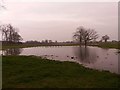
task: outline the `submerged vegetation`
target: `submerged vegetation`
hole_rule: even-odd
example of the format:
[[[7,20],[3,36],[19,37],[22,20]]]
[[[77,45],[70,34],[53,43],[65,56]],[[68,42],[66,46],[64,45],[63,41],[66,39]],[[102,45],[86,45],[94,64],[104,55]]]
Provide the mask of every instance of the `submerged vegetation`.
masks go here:
[[[3,88],[54,88],[52,87],[57,88],[117,88],[119,84],[118,79],[119,79],[119,75],[113,74],[109,72],[101,71],[94,70],[83,67],[83,66],[73,62],[69,62],[65,61],[66,62],[54,61],[46,59],[43,59],[39,57],[31,56],[3,56]]]

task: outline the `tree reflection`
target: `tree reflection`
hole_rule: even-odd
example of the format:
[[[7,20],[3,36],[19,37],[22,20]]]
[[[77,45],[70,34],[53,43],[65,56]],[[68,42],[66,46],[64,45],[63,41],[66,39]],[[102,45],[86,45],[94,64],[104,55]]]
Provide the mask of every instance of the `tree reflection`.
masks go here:
[[[97,56],[94,49],[89,49],[91,48],[87,47],[81,46],[83,47],[77,47],[75,50],[75,54],[78,59],[76,59],[80,61],[80,63],[87,63],[85,64],[95,63],[95,62],[97,58]]]
[[[107,52],[109,49],[110,48],[102,48],[103,52]]]
[[[7,49],[2,51],[3,55],[18,55],[22,52],[22,48],[10,48],[12,49]]]

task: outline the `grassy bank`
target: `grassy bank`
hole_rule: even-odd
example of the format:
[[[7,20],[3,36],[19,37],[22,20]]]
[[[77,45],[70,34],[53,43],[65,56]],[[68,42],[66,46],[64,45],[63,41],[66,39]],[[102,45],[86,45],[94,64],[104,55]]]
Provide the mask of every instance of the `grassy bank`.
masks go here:
[[[99,43],[96,45],[95,45],[94,44],[89,46],[96,46],[103,48],[111,48],[120,49],[120,43],[116,42],[105,42],[107,43],[102,42],[104,43]]]
[[[107,72],[102,72],[95,70],[88,69],[76,63],[70,62],[66,62],[52,61],[38,57],[32,56],[3,56],[3,88],[53,88],[51,87],[60,88],[99,88],[117,88],[118,86],[118,75]]]
[[[5,50],[5,49],[16,48],[24,48],[31,47],[35,47],[39,45],[30,45],[26,44],[28,45],[24,44],[13,45],[15,44],[11,45],[2,45],[2,47],[0,49]]]

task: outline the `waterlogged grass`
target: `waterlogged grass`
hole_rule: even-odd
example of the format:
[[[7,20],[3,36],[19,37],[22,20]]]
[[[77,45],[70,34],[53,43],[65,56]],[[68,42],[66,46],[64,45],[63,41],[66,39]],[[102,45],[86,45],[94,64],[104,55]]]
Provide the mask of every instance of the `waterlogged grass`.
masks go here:
[[[119,84],[118,81],[118,79],[119,75],[114,74],[107,72],[101,72],[96,70],[92,70],[84,67],[76,63],[70,62],[62,62],[49,60],[40,58],[41,57],[29,56],[3,56],[3,83],[3,88],[117,88]]]

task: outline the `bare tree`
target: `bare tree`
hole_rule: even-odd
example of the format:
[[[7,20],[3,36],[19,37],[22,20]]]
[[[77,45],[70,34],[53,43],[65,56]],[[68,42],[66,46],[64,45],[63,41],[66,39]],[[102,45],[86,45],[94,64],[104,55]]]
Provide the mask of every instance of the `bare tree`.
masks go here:
[[[85,28],[81,26],[79,27],[78,27],[76,32],[74,33],[73,37],[77,42],[78,40],[81,46],[83,38],[83,34],[85,30]]]
[[[86,47],[87,45],[87,43],[92,40],[96,40],[98,37],[98,36],[97,32],[93,29],[86,29],[82,27],[78,27],[80,28],[77,28],[77,30],[74,35],[73,38],[74,36],[75,40],[79,41],[81,45],[82,41],[85,45]]]
[[[7,25],[2,25],[0,26],[0,30],[2,33],[2,40],[10,43],[15,42],[16,43],[20,41],[21,39],[22,41],[22,38],[18,33],[16,30],[18,29],[14,28],[11,24],[5,24]]]
[[[97,32],[93,29],[87,29],[89,30],[85,30],[83,35],[83,39],[86,47],[87,43],[88,42],[92,40],[96,40],[98,37],[98,36]]]
[[[106,43],[108,39],[109,39],[111,38],[107,35],[103,36],[102,37],[102,41],[103,39]]]
[[[2,40],[4,41],[8,41],[9,30],[7,26],[8,25],[2,25],[0,26],[0,30],[2,33]]]

